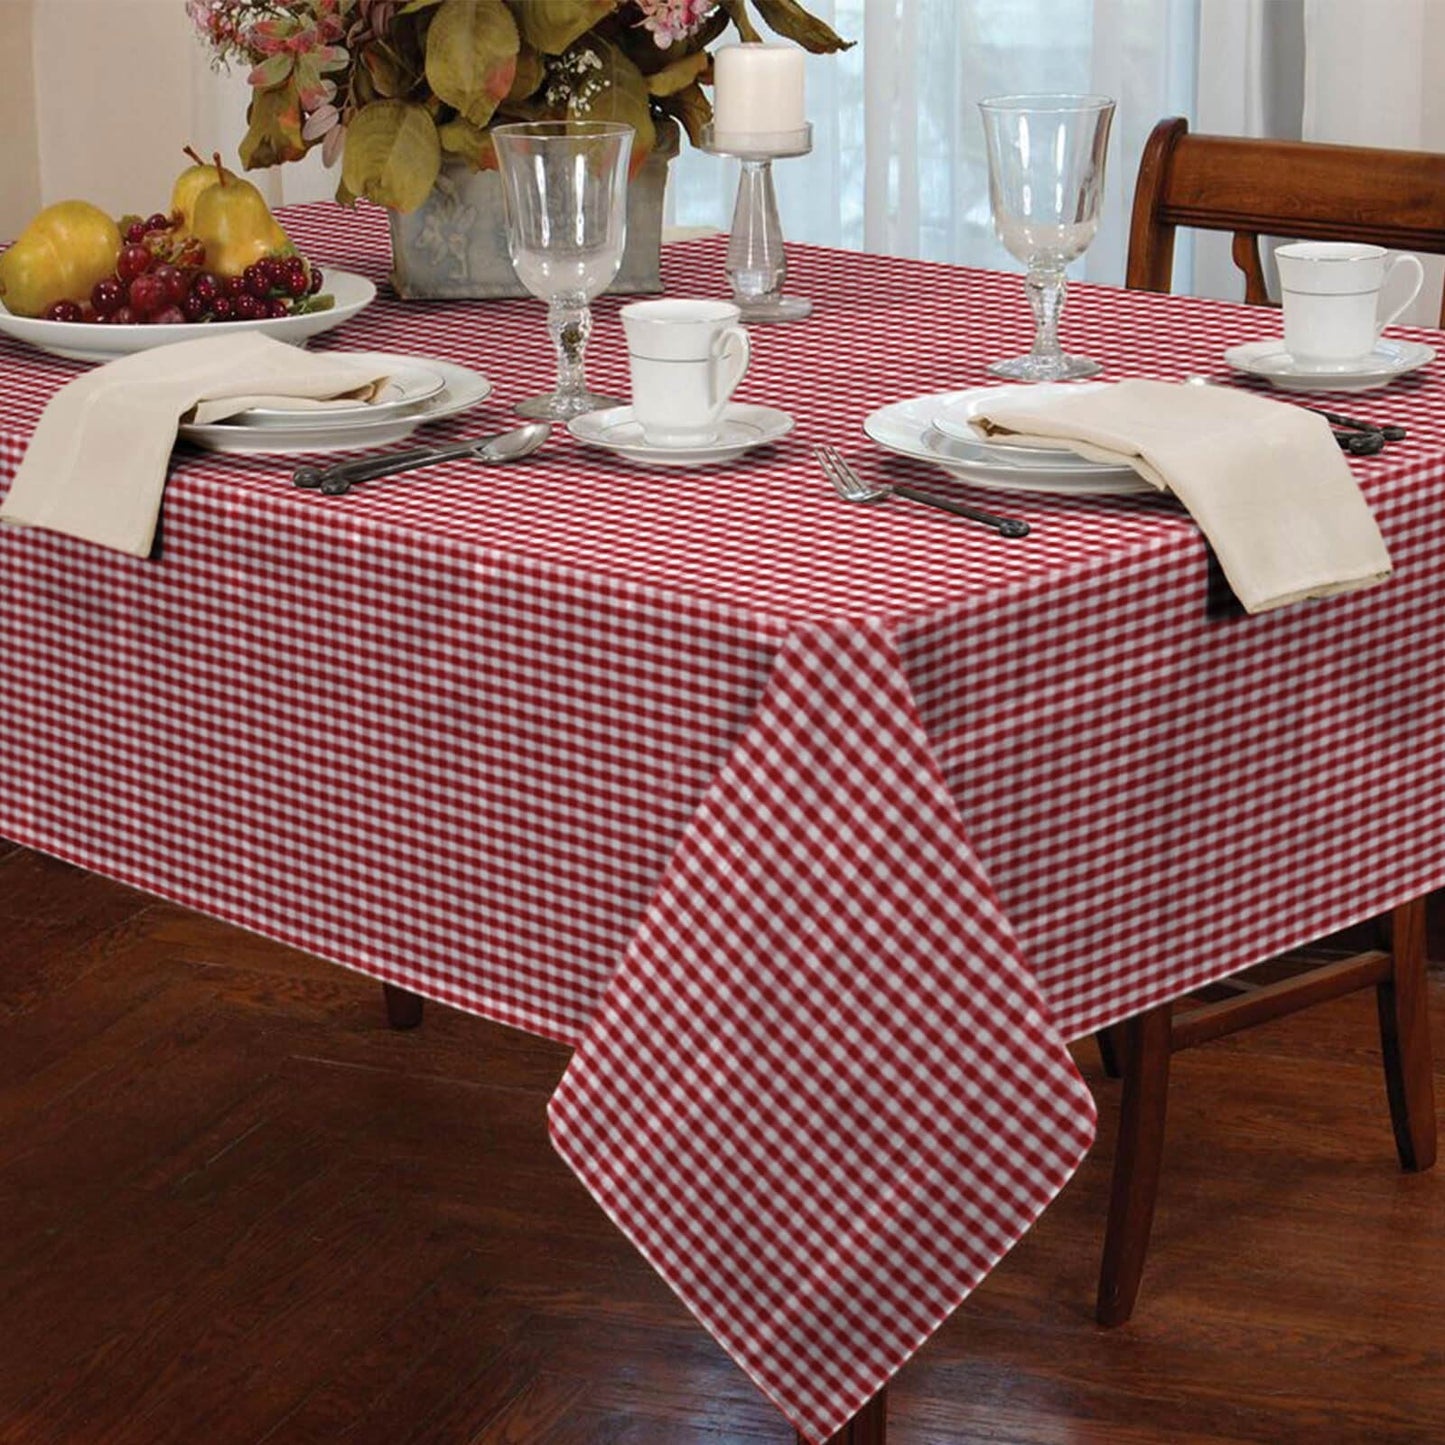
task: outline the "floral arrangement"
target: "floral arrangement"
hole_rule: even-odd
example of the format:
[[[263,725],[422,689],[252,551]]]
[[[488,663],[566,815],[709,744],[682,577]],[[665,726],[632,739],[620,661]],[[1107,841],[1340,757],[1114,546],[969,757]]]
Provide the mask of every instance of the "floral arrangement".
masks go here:
[[[360,195],[399,212],[416,209],[431,192],[445,155],[455,153],[479,169],[497,165],[488,129],[497,122],[571,118],[625,121],[636,128],[633,166],[639,166],[656,141],[655,120],[674,116],[696,145],[712,110],[703,86],[711,81],[710,45],[731,25],[742,41],[761,40],[745,0],[186,0],[188,12],[218,65],[245,64],[253,87],[240,161],[249,169],[298,159],[319,143],[327,164],[342,163],[337,198],[347,203]],[[794,0],[751,0],[768,28],[814,52],[834,52],[847,44]]]

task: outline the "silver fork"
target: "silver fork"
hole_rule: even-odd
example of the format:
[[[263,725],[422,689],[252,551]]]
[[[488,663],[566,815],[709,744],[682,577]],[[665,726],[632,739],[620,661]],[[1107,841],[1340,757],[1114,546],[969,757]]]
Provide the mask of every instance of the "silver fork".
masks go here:
[[[900,483],[871,483],[863,479],[832,446],[821,445],[814,448],[814,454],[840,496],[849,501],[867,503],[883,501],[895,494],[983,524],[998,532],[1001,536],[1014,539],[1030,535],[1029,524],[1021,520],[1000,517],[989,512]]]

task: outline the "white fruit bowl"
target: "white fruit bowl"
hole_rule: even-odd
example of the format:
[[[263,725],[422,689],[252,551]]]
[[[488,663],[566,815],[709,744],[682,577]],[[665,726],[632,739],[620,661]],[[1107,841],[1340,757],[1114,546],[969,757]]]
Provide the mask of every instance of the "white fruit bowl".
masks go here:
[[[309,337],[334,329],[371,303],[377,291],[373,283],[361,275],[337,270],[325,270],[323,293],[333,296],[335,304],[326,310],[274,319],[164,325],[72,323],[14,316],[0,304],[0,333],[60,357],[102,363],[141,350],[230,331],[258,330],[292,344],[303,345]]]

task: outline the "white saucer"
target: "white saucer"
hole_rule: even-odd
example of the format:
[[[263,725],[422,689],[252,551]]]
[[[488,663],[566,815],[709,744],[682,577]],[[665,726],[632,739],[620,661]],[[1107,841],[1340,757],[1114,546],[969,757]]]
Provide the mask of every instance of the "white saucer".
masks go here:
[[[939,392],[907,399],[881,407],[866,417],[862,428],[869,437],[890,452],[937,465],[947,473],[981,488],[1069,495],[1157,495],[1157,489],[1144,482],[1133,469],[1092,462],[1071,453],[1051,452],[1045,466],[1035,466],[1028,460],[1036,451],[981,440],[966,442],[945,435],[934,426],[934,418],[989,391],[999,392],[1003,388],[973,388],[962,391]]]
[[[789,413],[770,407],[730,403],[726,410],[719,439],[705,446],[682,448],[649,446],[629,405],[579,415],[567,423],[567,430],[580,441],[612,451],[641,466],[685,468],[698,467],[729,460],[753,448],[780,439],[791,431],[795,421]]]
[[[425,423],[456,415],[480,404],[490,393],[493,385],[484,374],[432,357],[413,357],[389,353],[340,353],[368,365],[403,367],[419,363],[433,372],[444,382],[441,391],[409,408],[379,418],[343,423],[316,423],[317,413],[292,413],[292,422],[258,427],[224,421],[206,424],[182,424],[177,431],[181,439],[212,451],[235,454],[290,454],[383,446],[403,439]]]
[[[1384,387],[1395,379],[1427,364],[1435,358],[1436,352],[1432,347],[1420,343],[1382,338],[1376,345],[1370,357],[1362,360],[1328,367],[1303,367],[1293,361],[1280,339],[1249,343],[1228,349],[1224,354],[1225,362],[1235,370],[1266,379],[1277,388],[1292,391],[1362,391]]]

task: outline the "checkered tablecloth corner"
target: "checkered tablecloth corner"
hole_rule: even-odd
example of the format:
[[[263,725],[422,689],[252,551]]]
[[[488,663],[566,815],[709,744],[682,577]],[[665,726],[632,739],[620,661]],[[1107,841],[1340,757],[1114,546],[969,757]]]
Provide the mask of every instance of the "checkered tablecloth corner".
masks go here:
[[[1073,1171],[1092,1140],[1093,1103],[1046,1011],[939,774],[886,626],[870,621],[800,628],[783,643],[757,715],[703,800],[550,1105],[556,1148],[689,1307],[805,1434],[824,1439],[868,1400],[1025,1231]]]

